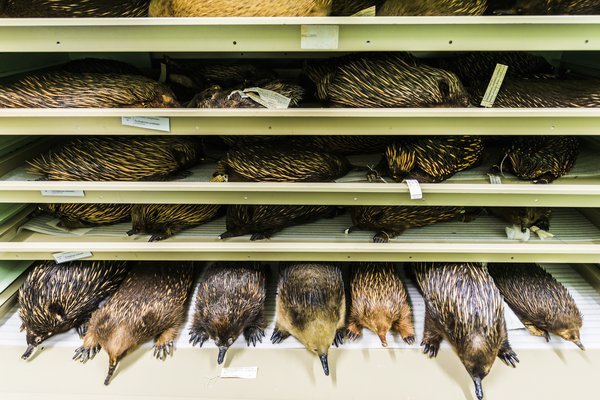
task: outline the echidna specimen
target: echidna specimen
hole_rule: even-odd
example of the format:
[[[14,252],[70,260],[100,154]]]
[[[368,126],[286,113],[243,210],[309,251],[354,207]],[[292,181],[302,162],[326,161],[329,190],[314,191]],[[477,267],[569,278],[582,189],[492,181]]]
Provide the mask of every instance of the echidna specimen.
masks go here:
[[[488,374],[496,357],[513,366],[519,361],[515,353],[511,348],[508,339],[504,313],[503,299],[487,270],[481,263],[421,263],[414,266],[415,277],[425,299],[425,321],[422,344],[425,353],[432,357],[437,355],[440,343],[445,338],[456,352],[474,382],[477,398],[481,400],[483,396],[481,382]]]
[[[338,211],[336,206],[304,205],[231,205],[227,207],[226,220],[226,225],[227,231],[220,235],[219,239],[224,239],[242,235],[251,234],[251,240],[269,239],[272,235],[286,227],[309,222],[324,217],[334,217]]]
[[[0,84],[0,108],[153,108],[180,107],[172,91],[164,85],[142,76],[134,75],[87,73],[75,73],[60,71],[40,74],[31,74],[15,82]]]
[[[399,333],[406,343],[413,344],[415,340],[410,306],[406,289],[401,279],[397,266],[392,263],[358,263],[352,267],[352,276],[350,284],[351,298],[351,303],[348,321],[348,336],[353,339],[361,336],[363,326],[377,334],[381,340],[382,346],[387,347],[386,333],[391,330]]]
[[[469,97],[458,77],[450,72],[425,65],[419,65],[407,56],[397,55],[368,55],[364,56],[348,56],[337,59],[313,62],[305,66],[305,72],[316,85],[319,99],[329,101],[333,106],[342,107],[375,108],[396,107],[466,107],[469,102]]]
[[[249,97],[244,97],[239,92],[244,88],[223,88],[219,86],[212,86],[196,96],[188,105],[188,108],[263,108],[265,107]],[[280,80],[276,80],[257,86],[262,89],[269,90],[289,98],[290,100],[289,106],[297,106],[302,99],[304,94],[304,89],[299,85],[288,83]]]
[[[391,239],[402,234],[407,229],[414,227],[421,227],[440,222],[461,218],[466,221],[470,220],[464,207],[415,206],[355,206],[351,208],[352,226],[348,228],[347,233],[358,230],[372,230],[377,232],[373,238],[373,242],[378,243],[387,243]]]
[[[218,216],[221,206],[210,204],[141,204],[133,206],[131,213],[132,221],[132,228],[127,235],[140,234],[151,234],[149,241],[164,240],[184,230],[207,222]]]
[[[469,86],[473,82],[490,80],[493,74],[497,64],[507,65],[508,69],[506,73],[507,77],[529,77],[541,74],[550,74],[554,72],[554,68],[542,57],[525,52],[519,52],[511,51],[509,52],[471,52],[452,57],[443,58],[438,60],[436,66],[455,73],[465,85]]]
[[[162,262],[144,262],[134,266],[119,288],[104,306],[95,311],[90,318],[87,332],[84,337],[82,346],[76,350],[73,359],[85,362],[94,357],[101,347],[109,354],[109,369],[104,384],[108,385],[117,365],[124,356],[146,341],[154,339],[154,356],[162,360],[173,353],[173,344],[184,321],[187,302],[193,285],[195,273],[193,263],[160,261]]]
[[[83,1],[63,0],[4,0],[0,2],[0,15],[5,14],[4,16],[14,18],[35,18],[42,17],[47,18],[90,17],[144,17],[148,16],[148,8],[150,0],[87,0]],[[1,8],[4,2],[5,9]]]
[[[475,16],[483,14],[487,8],[487,4],[486,0],[413,0],[409,1],[405,0],[386,0],[377,10],[377,15],[382,16],[434,16],[467,15]]]
[[[206,340],[210,338],[214,340],[219,349],[217,363],[222,364],[228,349],[242,333],[248,345],[262,341],[267,323],[264,314],[266,292],[267,272],[265,266],[254,262],[219,262],[210,266],[204,271],[197,291],[195,308],[190,333],[190,343],[201,347]]]
[[[483,138],[475,136],[468,136],[450,137],[436,136],[434,137],[418,137],[398,139],[387,147],[384,157],[374,171],[370,171],[367,175],[369,181],[377,181],[380,176],[391,176],[396,182],[401,182],[405,179],[415,179],[421,182],[441,182],[449,178],[458,172],[475,166],[481,161],[484,145]]]
[[[81,336],[85,331],[87,322],[93,311],[97,309],[99,304],[113,293],[126,276],[127,270],[127,262],[119,261],[75,261],[61,264],[57,264],[53,261],[38,261],[33,266],[19,290],[19,315],[22,321],[21,329],[26,331],[27,349],[22,358],[27,360],[38,345],[51,336],[76,328]]]
[[[497,166],[492,167],[492,171],[501,173],[505,169],[523,180],[529,180],[535,183],[549,183],[566,174],[572,169],[578,156],[580,143],[576,137],[566,136],[532,136],[530,137],[518,137],[506,148],[504,157]]]
[[[506,222],[513,225],[520,226],[522,230],[535,226],[543,230],[548,231],[550,228],[550,220],[552,212],[551,208],[537,207],[489,207],[487,209],[491,214],[500,218]]]
[[[341,156],[325,152],[288,147],[271,145],[267,144],[256,144],[230,149],[224,157],[217,164],[217,169],[214,175],[213,181],[296,182],[330,182],[347,174],[352,167],[347,160]]]
[[[279,343],[291,335],[297,339],[310,351],[320,358],[325,375],[329,375],[328,355],[329,347],[333,344],[337,346],[343,342],[346,310],[344,286],[340,267],[336,264],[322,263],[287,263],[282,266],[279,279],[276,306],[276,324],[271,339],[272,343]]]
[[[87,58],[83,58],[70,61],[58,67],[62,71],[73,73],[117,74],[130,75],[142,75],[141,71],[132,65],[124,62],[109,59]]]
[[[361,11],[373,6],[379,7],[385,0],[333,0],[332,4],[332,8],[331,15],[338,16],[351,16]]]
[[[565,340],[570,341],[577,345],[581,350],[585,350],[580,340],[580,331],[582,324],[582,316],[573,299],[565,287],[539,265],[531,263],[523,264],[504,264],[494,263],[488,265],[489,272],[500,292],[508,304],[532,335],[545,337],[548,342],[550,338],[549,333],[556,334]]]
[[[244,2],[233,0],[151,0],[149,12],[150,17],[259,17],[294,16],[326,16],[330,13],[332,0],[298,0],[294,1],[284,0],[248,0]]]
[[[317,136],[293,136],[285,138],[284,140],[296,147],[323,151],[331,153],[347,155],[356,154],[363,154],[384,152],[387,146],[393,141],[393,137],[378,135],[370,135],[366,136],[358,135],[322,135]]]
[[[517,0],[513,8],[506,10],[497,10],[496,14],[509,14],[532,15],[596,15],[600,14],[600,3],[595,0]]]
[[[124,181],[147,180],[165,180],[173,178],[190,167],[198,163],[203,158],[203,146],[197,140],[180,137],[149,136],[131,137],[114,137],[103,136],[99,137],[79,137],[71,140],[28,162],[28,173],[39,175],[48,180],[75,181]]]
[[[505,108],[577,108],[600,107],[600,80],[596,79],[583,80],[579,79],[528,79],[506,78],[503,83],[494,102],[494,107]],[[488,86],[489,79],[474,83],[469,89],[475,104],[480,104]]]
[[[264,142],[279,142],[280,138],[276,136],[268,135],[223,135],[218,137],[228,146],[231,147],[241,147],[253,144],[264,144]]]
[[[44,211],[56,216],[60,221],[59,226],[68,229],[72,229],[112,224],[129,220],[131,217],[132,204],[96,204],[74,203],[53,203],[51,204],[41,204],[40,208]]]

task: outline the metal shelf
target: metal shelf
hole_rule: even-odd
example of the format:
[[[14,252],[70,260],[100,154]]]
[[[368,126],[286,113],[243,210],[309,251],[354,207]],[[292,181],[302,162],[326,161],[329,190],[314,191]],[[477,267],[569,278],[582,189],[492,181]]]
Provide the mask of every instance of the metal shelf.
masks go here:
[[[409,109],[300,108],[284,110],[249,109],[0,109],[0,135],[164,135],[165,132],[125,126],[121,122],[121,116],[149,116],[170,118],[170,134],[181,135],[597,135],[600,124],[600,109],[482,109],[476,108],[422,109]]]
[[[0,52],[88,52],[92,49],[114,52],[166,51],[173,52],[290,52],[308,51],[301,46],[301,25],[334,25],[339,27],[339,42],[337,48],[321,51],[453,51],[486,50],[556,51],[561,50],[600,50],[600,18],[593,16],[528,16],[508,17],[484,16],[480,17],[391,17],[231,18],[150,18],[128,19],[109,18],[93,19],[3,19],[0,28]]]

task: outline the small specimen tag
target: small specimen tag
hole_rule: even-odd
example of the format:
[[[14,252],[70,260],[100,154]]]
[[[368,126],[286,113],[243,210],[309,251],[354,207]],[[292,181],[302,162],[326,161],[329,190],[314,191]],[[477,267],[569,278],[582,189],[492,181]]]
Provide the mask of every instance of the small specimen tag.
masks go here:
[[[423,199],[423,195],[422,190],[418,181],[416,180],[409,179],[404,181],[408,184],[408,186],[410,194],[410,199],[415,200]]]
[[[376,16],[376,6],[373,6],[366,8],[350,16]]]
[[[46,196],[67,197],[85,197],[85,194],[83,190],[42,190],[41,193],[42,196]]]
[[[92,253],[87,251],[81,251],[79,252],[69,252],[53,253],[53,256],[57,264],[83,259],[92,256]]]
[[[541,229],[540,228],[536,226],[533,226],[529,229],[537,235],[540,240],[543,240],[554,237],[555,236],[551,233]]]
[[[497,64],[484,96],[481,103],[481,106],[488,108],[492,107],[504,80],[508,67],[508,66],[501,64]]]
[[[165,83],[167,79],[167,67],[165,63],[164,62],[160,64],[160,71],[159,82],[161,83]]]
[[[238,367],[222,368],[220,378],[229,378],[252,379],[256,379],[258,367]]]
[[[170,118],[166,117],[122,117],[122,125],[136,127],[146,129],[162,131],[166,132],[170,132]]]
[[[505,230],[508,239],[511,240],[529,241],[531,232],[529,229],[526,229],[524,233],[519,226],[515,225],[511,226],[513,227],[506,227]]]
[[[260,104],[269,109],[288,109],[291,99],[274,91],[269,90],[256,87],[250,87],[252,88],[247,88],[242,91],[236,91],[232,92],[229,96],[235,93],[239,94],[243,98],[249,97],[250,98],[257,103]]]
[[[301,25],[301,49],[338,49],[339,41],[339,25]]]
[[[490,179],[490,183],[494,185],[498,185],[502,184],[501,179],[501,177],[497,175],[492,174],[488,174],[488,175]]]

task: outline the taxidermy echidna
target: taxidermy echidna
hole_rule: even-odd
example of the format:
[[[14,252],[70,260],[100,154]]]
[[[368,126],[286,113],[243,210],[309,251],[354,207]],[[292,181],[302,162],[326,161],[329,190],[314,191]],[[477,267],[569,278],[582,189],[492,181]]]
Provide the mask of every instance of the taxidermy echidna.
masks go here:
[[[331,345],[337,346],[342,343],[345,332],[346,300],[340,265],[328,263],[304,263],[298,262],[282,264],[277,290],[276,313],[276,325],[270,340],[274,343],[280,343],[291,335],[297,339],[311,352],[320,358],[325,375],[329,375],[328,352]]]
[[[516,137],[505,150],[505,154],[499,165],[492,167],[492,172],[501,174],[505,170],[512,173],[522,180],[529,180],[535,183],[549,183],[568,173],[573,167],[578,156],[580,143],[576,137],[568,136],[533,136],[529,137]]]
[[[180,106],[173,93],[167,86],[142,76],[134,75],[87,73],[75,73],[60,71],[32,74],[24,77],[15,82],[0,84],[0,108],[157,108],[176,107]]]
[[[474,382],[476,395],[479,400],[483,399],[482,381],[488,374],[497,356],[513,368],[519,360],[509,344],[504,314],[503,299],[486,267],[478,263],[420,263],[414,266],[414,273],[425,300],[425,320],[422,345],[425,353],[432,357],[436,357],[442,340],[446,339],[452,346]]]
[[[2,0],[0,3],[0,16],[15,18],[42,18],[95,17],[144,17],[148,16],[148,8],[150,0],[81,0],[77,1],[69,0]]]
[[[151,234],[149,241],[164,240],[182,231],[207,222],[218,216],[222,205],[204,204],[141,204],[134,205],[131,211],[132,224],[132,228],[127,235],[140,234]]]
[[[473,16],[482,15],[488,6],[486,0],[413,0],[409,1],[405,0],[386,0],[381,6],[377,8],[377,16],[434,16],[469,15]]]
[[[318,136],[293,136],[282,139],[296,147],[324,151],[330,153],[341,154],[345,155],[360,154],[377,153],[385,151],[386,147],[391,143],[394,138],[389,136],[375,135],[364,136],[348,135],[320,135]]]
[[[333,154],[318,151],[271,145],[267,143],[250,145],[230,149],[224,157],[218,162],[214,176],[213,181],[296,182],[330,182],[347,174],[351,170],[351,165],[344,157]]]
[[[87,323],[93,311],[97,309],[100,303],[112,294],[124,279],[127,273],[127,263],[123,261],[76,261],[59,264],[53,261],[36,261],[19,290],[19,315],[22,322],[21,329],[26,331],[27,350],[21,358],[26,359],[30,357],[35,348],[51,336],[76,328],[81,337],[85,332]]]
[[[509,224],[519,226],[523,231],[534,226],[548,232],[550,228],[550,220],[552,212],[552,209],[543,207],[490,207],[486,210],[493,215],[499,217]]]
[[[373,237],[373,242],[378,243],[387,243],[391,239],[402,234],[406,229],[414,227],[421,227],[433,224],[438,222],[449,221],[455,219],[462,219],[466,222],[472,220],[473,216],[467,213],[464,207],[413,206],[355,206],[351,208],[352,226],[345,232],[350,233],[357,230],[370,230],[378,232]]]
[[[106,74],[139,75],[142,75],[141,71],[132,65],[124,62],[109,59],[87,58],[83,58],[70,61],[58,67],[57,68],[63,71],[73,73],[83,73]]]
[[[264,314],[266,293],[267,271],[266,266],[253,262],[219,262],[210,266],[203,272],[197,292],[195,306],[190,333],[190,343],[202,347],[203,343],[210,338],[214,340],[219,349],[217,361],[221,365],[228,349],[242,333],[248,345],[262,341],[267,323]]]
[[[141,262],[134,266],[118,289],[103,306],[94,312],[90,319],[87,331],[83,339],[83,345],[76,350],[73,359],[85,362],[93,357],[100,349],[104,349],[109,357],[109,368],[104,384],[108,385],[121,359],[140,345],[154,338],[154,356],[162,360],[173,354],[173,344],[184,321],[186,308],[193,285],[195,274],[194,265],[190,262],[161,262]]]
[[[286,227],[309,222],[324,217],[334,217],[338,212],[338,207],[334,206],[306,205],[229,205],[227,209],[226,225],[227,231],[218,237],[222,239],[249,234],[251,234],[251,240],[260,240],[269,238],[279,231]]]
[[[368,263],[358,263],[353,266],[350,285],[351,301],[348,322],[348,330],[347,337],[352,340],[361,336],[363,326],[377,334],[381,341],[383,347],[387,347],[386,333],[391,330],[398,333],[406,343],[411,344],[415,343],[415,337],[411,310],[406,289],[401,279],[397,266],[393,263],[380,263],[372,262]]]
[[[149,12],[150,17],[247,17],[306,16],[326,16],[330,13],[332,0],[299,0],[293,1],[283,0],[249,0],[242,2],[231,0],[151,0]]]
[[[102,204],[70,203],[52,203],[50,204],[40,204],[40,209],[57,217],[60,221],[57,226],[68,229],[72,229],[89,227],[112,224],[129,220],[131,217],[132,204]]]
[[[41,176],[48,180],[75,181],[124,181],[147,180],[166,180],[175,178],[188,168],[198,163],[203,158],[203,147],[201,142],[183,137],[149,136],[131,137],[127,136],[119,137],[100,136],[102,137],[81,137],[70,140],[45,154],[29,161],[27,171],[32,174]]]
[[[489,263],[488,269],[496,285],[506,301],[532,335],[545,337],[548,342],[550,338],[549,333],[556,334],[565,340],[570,341],[577,345],[581,350],[585,350],[580,340],[580,331],[582,324],[582,316],[573,299],[565,287],[539,265],[531,263],[523,264],[505,264]]]
[[[424,65],[418,65],[410,56],[395,55],[380,55],[348,56],[331,60],[311,62],[305,66],[305,72],[316,85],[319,99],[328,101],[335,107],[379,108],[392,107],[466,107],[469,103],[469,97],[458,77],[451,72]]]
[[[405,179],[415,179],[421,182],[441,182],[451,177],[456,173],[473,167],[480,163],[483,154],[484,142],[482,138],[477,136],[462,136],[454,137],[436,136],[434,137],[411,137],[399,139],[388,146],[384,156],[374,171],[370,171],[367,175],[368,180],[372,182],[379,180],[381,176],[391,176],[396,182],[401,182]]]
[[[511,9],[496,10],[495,14],[540,15],[600,15],[600,3],[595,0],[517,0],[515,5]]]
[[[243,95],[240,93],[245,88],[223,88],[219,86],[212,86],[196,96],[188,104],[187,108],[264,108],[265,106],[255,101],[248,95]],[[276,80],[257,86],[263,89],[271,91],[286,97],[290,99],[289,106],[297,106],[302,99],[304,94],[304,90],[301,86],[289,83],[280,80]]]

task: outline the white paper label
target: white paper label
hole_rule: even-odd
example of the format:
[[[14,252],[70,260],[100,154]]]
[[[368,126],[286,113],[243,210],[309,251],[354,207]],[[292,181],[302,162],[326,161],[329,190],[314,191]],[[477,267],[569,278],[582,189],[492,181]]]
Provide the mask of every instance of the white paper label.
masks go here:
[[[269,109],[288,109],[291,99],[274,91],[256,87],[247,88],[242,91],[238,90],[231,93],[228,97],[234,94],[239,94],[243,98],[250,98],[257,103],[260,104]]]
[[[236,367],[222,368],[220,376],[222,378],[229,378],[252,379],[256,379],[258,367]]]
[[[376,6],[371,6],[356,13],[350,16],[376,16]]]
[[[551,233],[541,229],[536,226],[532,226],[531,229],[531,231],[535,233],[541,241],[542,240],[543,240],[554,237],[555,236]]]
[[[41,193],[42,196],[47,196],[68,197],[85,197],[84,191],[82,190],[42,190]]]
[[[500,89],[506,74],[508,66],[501,64],[497,64],[484,96],[480,105],[488,108],[492,107]]]
[[[410,198],[413,200],[418,200],[423,198],[423,196],[421,188],[419,182],[416,180],[408,179],[410,180],[405,180],[408,186],[410,194]]]
[[[301,49],[337,49],[339,41],[339,25],[301,25]]]
[[[146,129],[162,131],[166,132],[170,132],[170,118],[166,117],[122,117],[122,125],[136,127]]]
[[[499,185],[502,184],[500,176],[491,174],[488,174],[488,175],[490,179],[490,183],[495,185]]]
[[[83,259],[92,256],[92,253],[87,251],[81,251],[79,252],[68,252],[54,253],[53,256],[57,264]]]
[[[529,241],[531,233],[529,229],[525,229],[524,233],[519,226],[515,225],[511,226],[513,227],[506,227],[505,230],[508,239],[511,240]]]
[[[165,83],[167,79],[167,67],[165,63],[161,63],[160,66],[160,73],[159,80],[157,80],[161,83]]]

